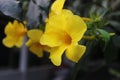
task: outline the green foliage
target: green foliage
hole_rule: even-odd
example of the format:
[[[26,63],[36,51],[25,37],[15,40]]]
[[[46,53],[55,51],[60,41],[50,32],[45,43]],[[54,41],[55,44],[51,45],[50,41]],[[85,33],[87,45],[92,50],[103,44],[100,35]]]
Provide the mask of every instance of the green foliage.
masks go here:
[[[100,34],[99,33],[99,38],[101,38],[104,42],[105,40],[106,45],[109,41],[110,40],[110,36],[108,32],[102,29],[96,29]]]
[[[120,79],[119,76],[118,69],[115,68],[115,70],[111,70],[107,72],[104,70],[106,70],[113,67],[117,67],[119,66],[119,61],[120,45],[120,17],[120,10],[118,7],[120,3],[120,1],[118,0],[114,1],[110,0],[94,1],[92,0],[90,1],[78,1],[81,5],[79,7],[76,11],[81,11],[78,13],[82,13],[81,15],[85,17],[86,16],[88,16],[91,20],[86,22],[88,27],[88,28],[87,32],[86,32],[82,42],[87,46],[87,49],[85,55],[83,57],[76,66],[74,67],[72,72],[71,72],[74,77],[75,78],[70,78],[70,80],[75,80],[84,79],[84,77],[88,76],[87,73],[90,73],[91,77],[91,78],[86,78],[85,80],[94,79],[92,80],[111,80],[111,75],[113,75],[112,78],[115,79]],[[93,78],[95,78],[94,74],[92,78],[92,74],[92,72],[88,69],[92,69],[93,66],[94,73],[99,73],[99,77],[96,79]],[[105,77],[107,78],[101,78],[100,76],[104,75],[101,72],[101,75],[99,69],[102,69],[109,75]],[[82,75],[81,78],[77,77],[78,76],[79,76]],[[90,64],[92,64],[92,66],[88,66]],[[88,57],[84,57],[86,54],[87,56]],[[83,2],[84,4],[83,6],[82,4]],[[90,12],[89,13],[89,14],[86,13]],[[99,65],[96,64],[98,63]],[[112,64],[117,64],[115,65]],[[81,74],[79,73],[82,72]],[[92,46],[89,46],[90,45]],[[108,68],[105,68],[106,67]]]

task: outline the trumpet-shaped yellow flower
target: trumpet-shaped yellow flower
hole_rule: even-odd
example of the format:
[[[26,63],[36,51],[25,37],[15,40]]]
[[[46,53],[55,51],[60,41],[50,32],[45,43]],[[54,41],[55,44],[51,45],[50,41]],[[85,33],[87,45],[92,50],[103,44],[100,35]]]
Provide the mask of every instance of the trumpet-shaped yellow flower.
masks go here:
[[[59,66],[61,64],[62,60],[62,56],[65,50],[66,57],[70,60],[74,62],[78,62],[78,61],[81,57],[85,51],[86,49],[86,47],[82,45],[79,45],[78,43],[81,39],[85,32],[87,28],[85,23],[82,18],[78,16],[73,14],[70,10],[62,9],[62,7],[64,3],[65,0],[56,0],[53,4],[51,8],[52,12],[51,10],[52,14],[53,12],[56,14],[49,15],[49,17],[47,21],[45,29],[45,33],[43,35],[40,40],[40,42],[42,45],[46,45],[50,47],[51,47],[50,53],[50,57],[49,57],[53,63],[54,64],[57,66]],[[59,3],[60,1],[60,5]],[[57,11],[57,15],[56,13]]]
[[[5,46],[10,48],[14,46],[21,47],[23,43],[24,37],[26,34],[27,30],[22,23],[20,23],[16,20],[14,20],[13,24],[10,22],[6,25],[5,30],[6,37],[2,40],[4,41],[2,41]]]
[[[27,34],[29,38],[30,39],[26,42],[26,46],[28,46],[30,51],[39,57],[42,57],[43,55],[43,48],[44,46],[39,43],[39,41],[41,37],[43,34],[43,32],[42,31],[37,29],[32,29],[34,30],[29,30]]]

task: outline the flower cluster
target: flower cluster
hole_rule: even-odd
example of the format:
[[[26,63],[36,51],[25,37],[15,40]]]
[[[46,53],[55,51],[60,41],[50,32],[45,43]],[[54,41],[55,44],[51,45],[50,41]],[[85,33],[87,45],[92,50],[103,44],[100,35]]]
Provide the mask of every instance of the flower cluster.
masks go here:
[[[3,43],[5,46],[10,48],[14,46],[19,47],[21,47],[25,36],[29,37],[28,38],[28,42],[27,40],[26,45],[32,53],[36,54],[38,57],[42,57],[43,55],[43,51],[46,51],[50,53],[49,58],[53,64],[57,66],[61,65],[62,60],[62,56],[64,52],[67,58],[68,59],[74,62],[78,62],[78,61],[82,56],[85,52],[86,48],[84,45],[79,45],[79,43],[78,43],[82,38],[84,34],[87,29],[87,27],[85,23],[81,17],[77,15],[74,15],[71,11],[67,9],[63,9],[63,8],[65,1],[66,0],[57,0],[52,4],[51,8],[51,12],[50,10],[49,16],[46,20],[45,31],[44,31],[40,29],[35,29],[27,30],[27,28],[21,23],[16,20],[13,23],[13,24],[10,22],[6,25],[5,30],[6,37],[3,39]]]

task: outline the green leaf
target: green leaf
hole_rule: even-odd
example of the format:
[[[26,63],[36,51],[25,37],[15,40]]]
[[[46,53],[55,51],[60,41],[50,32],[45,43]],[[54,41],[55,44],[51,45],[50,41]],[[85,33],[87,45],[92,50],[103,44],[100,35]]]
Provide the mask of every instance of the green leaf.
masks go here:
[[[96,17],[96,13],[91,12],[90,15],[90,17],[93,21]]]
[[[108,32],[102,29],[95,29],[100,33],[99,37],[103,39],[101,40],[103,40],[106,42],[104,43],[108,43],[110,39],[110,36]]]

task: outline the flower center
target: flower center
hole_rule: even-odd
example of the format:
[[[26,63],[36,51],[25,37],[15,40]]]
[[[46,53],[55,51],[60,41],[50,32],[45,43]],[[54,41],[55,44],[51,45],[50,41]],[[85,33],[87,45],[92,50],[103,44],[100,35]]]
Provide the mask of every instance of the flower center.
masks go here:
[[[66,33],[65,33],[63,37],[64,41],[64,42],[66,45],[70,45],[72,41],[71,37]]]
[[[22,36],[26,35],[27,31],[27,29],[23,29],[19,30],[19,31],[18,35],[21,36]]]

